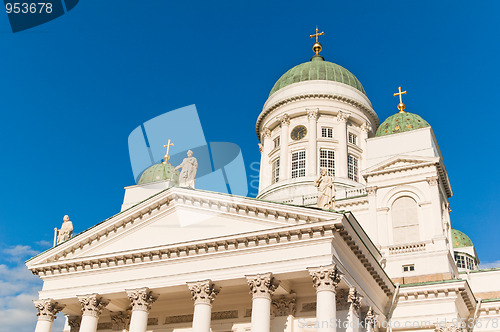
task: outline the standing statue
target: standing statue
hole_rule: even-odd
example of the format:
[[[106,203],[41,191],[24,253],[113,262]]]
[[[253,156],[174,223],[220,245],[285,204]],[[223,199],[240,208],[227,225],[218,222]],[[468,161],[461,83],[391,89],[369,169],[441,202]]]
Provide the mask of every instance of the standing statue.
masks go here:
[[[187,152],[187,158],[184,158],[181,164],[174,169],[176,170],[182,168],[179,179],[179,187],[186,187],[195,188],[195,179],[198,166],[197,159],[193,157],[193,153],[190,149]]]
[[[326,168],[321,168],[319,178],[315,182],[315,186],[318,187],[318,195],[317,206],[322,209],[333,209],[335,206],[335,196],[334,177],[328,175],[328,172]]]
[[[63,219],[63,223],[61,229],[57,231],[57,244],[59,244],[71,238],[73,233],[73,227],[72,223],[69,219],[69,215],[65,215]]]

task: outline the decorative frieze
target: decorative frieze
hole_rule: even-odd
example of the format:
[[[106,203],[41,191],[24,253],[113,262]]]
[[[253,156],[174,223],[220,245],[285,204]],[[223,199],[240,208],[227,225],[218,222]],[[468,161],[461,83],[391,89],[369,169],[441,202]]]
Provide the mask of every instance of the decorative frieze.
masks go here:
[[[354,287],[351,287],[349,290],[347,302],[349,303],[349,310],[352,311],[358,311],[360,307],[360,303],[362,298]]]
[[[49,321],[53,321],[56,317],[57,313],[64,309],[65,305],[61,305],[57,302],[52,299],[43,299],[41,300],[37,300],[33,301],[34,305],[37,310],[38,320]]]
[[[272,273],[268,273],[264,274],[260,274],[249,276],[247,276],[247,281],[251,289],[250,294],[252,294],[253,298],[265,298],[270,300],[272,295],[279,285],[279,281],[273,277]]]
[[[260,153],[264,152],[263,151],[263,149],[264,145],[262,143],[258,143],[258,145]]]
[[[341,274],[337,268],[335,264],[327,266],[323,266],[316,268],[308,268],[309,272],[313,280],[313,284],[317,291],[317,292],[322,291],[331,291],[335,292],[336,289],[339,283],[341,278]]]
[[[137,310],[138,311],[144,311],[148,312],[151,308],[152,303],[156,302],[158,295],[153,293],[149,288],[139,288],[141,289],[127,290],[127,294],[129,299],[131,303],[132,309],[133,311]]]
[[[192,298],[195,304],[204,304],[211,305],[217,295],[220,291],[220,288],[215,286],[211,280],[205,280],[201,281],[188,283],[188,287],[191,292]]]
[[[98,318],[102,311],[102,309],[110,302],[97,294],[89,294],[91,295],[79,296],[78,295],[78,299],[82,307],[82,316],[90,316]]]
[[[115,330],[122,330],[126,328],[128,324],[130,318],[130,314],[128,312],[124,312],[120,311],[121,312],[111,312],[110,315],[112,323],[112,329]]]
[[[273,314],[277,317],[282,316],[288,316],[290,315],[295,316],[296,310],[296,296],[294,295],[287,296],[283,295],[280,296],[276,298],[273,298],[272,303],[272,310]]]

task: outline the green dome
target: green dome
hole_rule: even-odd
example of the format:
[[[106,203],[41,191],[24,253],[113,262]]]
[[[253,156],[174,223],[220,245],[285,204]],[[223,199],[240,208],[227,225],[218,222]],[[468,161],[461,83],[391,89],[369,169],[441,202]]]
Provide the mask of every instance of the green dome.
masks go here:
[[[145,184],[164,180],[173,179],[174,183],[178,185],[180,172],[173,167],[170,163],[160,163],[151,166],[144,171],[141,176],[137,184]]]
[[[376,136],[383,136],[397,133],[406,132],[430,126],[423,118],[416,114],[405,112],[400,112],[391,116],[384,121],[379,127],[376,133]]]
[[[452,235],[453,247],[455,248],[468,247],[473,246],[473,244],[469,237],[462,232],[455,229],[452,229]]]
[[[284,74],[280,78],[275,84],[269,95],[270,96],[275,92],[291,84],[311,80],[323,80],[339,82],[352,86],[361,92],[366,95],[361,83],[351,72],[341,66],[331,62],[325,61],[322,56],[317,55],[312,57],[311,61],[297,65],[289,70]]]

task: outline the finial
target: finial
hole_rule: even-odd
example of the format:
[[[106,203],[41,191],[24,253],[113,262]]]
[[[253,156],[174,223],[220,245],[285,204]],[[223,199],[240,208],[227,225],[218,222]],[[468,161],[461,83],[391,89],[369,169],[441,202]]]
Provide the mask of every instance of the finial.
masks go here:
[[[167,148],[167,151],[164,157],[163,165],[164,164],[165,164],[169,162],[170,157],[169,152],[170,146],[174,146],[174,144],[170,142],[172,141],[169,139],[167,145],[165,145],[162,147]]]
[[[407,94],[407,91],[401,91],[401,87],[399,87],[399,93],[394,93],[394,96],[399,96],[400,102],[398,105],[398,110],[399,108],[400,113],[404,112],[405,108],[405,104],[402,101],[402,96],[403,94]]]
[[[322,45],[319,43],[318,38],[320,36],[326,34],[323,32],[319,33],[319,30],[316,26],[316,33],[311,35],[310,34],[310,38],[316,38],[316,42],[314,43],[312,48],[316,55],[319,55],[319,51],[320,53],[322,49]]]

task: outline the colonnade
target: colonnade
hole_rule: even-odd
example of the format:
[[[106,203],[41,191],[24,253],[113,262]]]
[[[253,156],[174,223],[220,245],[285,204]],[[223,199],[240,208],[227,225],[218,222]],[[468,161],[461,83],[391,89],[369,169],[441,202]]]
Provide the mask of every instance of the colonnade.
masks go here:
[[[316,320],[315,324],[318,332],[333,332],[337,330],[336,323],[336,290],[341,278],[341,274],[335,265],[331,265],[308,269],[316,291]],[[265,273],[246,276],[252,297],[251,332],[271,332],[271,306],[273,302],[273,294],[281,282],[271,273]],[[115,327],[126,330],[128,320],[130,319],[128,332],[146,332],[149,312],[153,303],[157,300],[159,295],[148,288],[126,290],[131,306],[131,314],[124,312],[111,312],[111,318]],[[195,282],[188,282],[187,285],[191,293],[194,304],[192,327],[192,332],[210,332],[212,304],[221,289],[209,279]],[[81,306],[82,316],[68,316],[68,322],[71,328],[71,332],[96,332],[99,318],[104,308],[109,304],[109,300],[97,294],[92,294],[78,297]],[[34,301],[35,306],[38,310],[38,319],[35,332],[51,332],[52,324],[57,313],[64,309],[64,306],[51,299]],[[357,312],[361,298],[355,289],[351,287],[347,301],[350,303],[348,319],[350,322],[348,332],[358,332],[354,323],[359,319]]]

